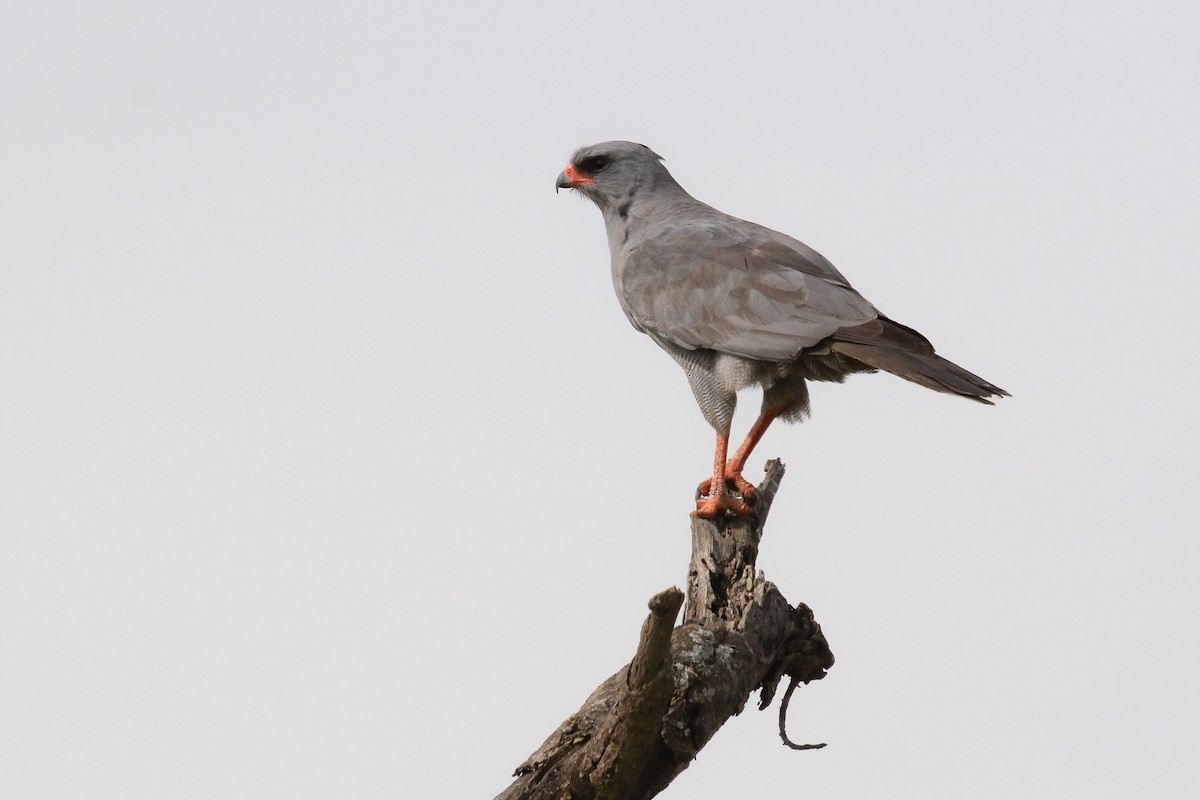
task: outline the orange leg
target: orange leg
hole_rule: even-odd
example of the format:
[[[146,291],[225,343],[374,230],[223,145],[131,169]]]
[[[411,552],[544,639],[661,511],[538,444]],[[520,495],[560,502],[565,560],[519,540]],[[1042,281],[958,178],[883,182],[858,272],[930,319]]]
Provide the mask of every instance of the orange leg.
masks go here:
[[[725,479],[734,481],[747,500],[753,499],[754,487],[746,481],[741,474],[750,455],[763,436],[770,425],[782,412],[783,408],[773,408],[763,411],[757,419],[741,445],[727,465],[725,471]],[[748,488],[749,494],[745,493]]]
[[[732,484],[747,502],[752,502],[757,489],[742,476],[742,472],[751,453],[773,421],[783,410],[779,408],[766,410],[758,417],[745,439],[732,458],[722,466],[720,474],[722,483]],[[702,482],[698,488],[701,495],[707,495],[711,493],[712,482],[718,478],[715,472],[714,478]]]
[[[713,476],[708,483],[709,487],[707,495],[697,499],[697,508],[692,514],[698,518],[713,519],[726,509],[738,516],[750,516],[754,513],[750,507],[736,499],[730,492],[725,483],[726,461],[728,446],[728,433],[717,433]]]

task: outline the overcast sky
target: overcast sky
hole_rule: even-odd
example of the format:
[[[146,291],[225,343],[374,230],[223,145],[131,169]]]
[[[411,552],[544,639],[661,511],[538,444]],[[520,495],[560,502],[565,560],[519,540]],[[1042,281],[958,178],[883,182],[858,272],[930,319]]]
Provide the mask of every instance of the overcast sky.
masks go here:
[[[814,388],[812,421],[770,431],[747,477],[772,455],[789,465],[758,563],[791,601],[811,604],[838,660],[828,677],[797,692],[790,713],[793,739],[830,743],[817,753],[782,748],[773,715],[749,709],[729,723],[663,797],[706,800],[744,794],[852,798],[1193,798],[1200,783],[1198,426],[1194,406],[1200,159],[1200,7],[1190,3],[324,3],[200,3],[8,3],[0,43],[0,780],[7,798],[486,798],[633,651],[648,597],[685,579],[691,494],[710,466],[712,438],[675,363],[627,324],[613,296],[600,213],[552,184],[576,146],[616,137],[646,143],[700,200],[799,237],[823,253],[880,309],[929,336],[941,353],[1014,394],[990,409],[879,374]],[[759,401],[750,393],[734,426],[740,436]]]

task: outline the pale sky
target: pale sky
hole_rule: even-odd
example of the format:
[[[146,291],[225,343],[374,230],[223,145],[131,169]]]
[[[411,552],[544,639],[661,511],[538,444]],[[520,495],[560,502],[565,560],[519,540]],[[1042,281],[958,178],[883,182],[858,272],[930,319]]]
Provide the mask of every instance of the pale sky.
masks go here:
[[[0,780],[10,798],[488,798],[595,686],[630,658],[650,596],[685,579],[692,490],[709,469],[712,438],[675,363],[626,323],[612,292],[602,218],[591,205],[552,186],[576,146],[617,137],[647,143],[698,199],[801,238],[829,258],[884,312],[926,334],[943,354],[1015,395],[990,409],[879,374],[814,388],[811,421],[770,431],[748,476],[774,455],[789,465],[758,563],[791,601],[811,604],[838,660],[826,679],[797,691],[790,713],[793,739],[829,742],[825,750],[795,754],[778,742],[774,708],[733,718],[663,798],[785,794],[825,798],[1189,798],[1200,784],[1198,428],[1193,404],[1200,168],[1200,7],[1190,3],[271,3],[9,3],[0,37]],[[734,428],[744,433],[759,399],[749,393]]]

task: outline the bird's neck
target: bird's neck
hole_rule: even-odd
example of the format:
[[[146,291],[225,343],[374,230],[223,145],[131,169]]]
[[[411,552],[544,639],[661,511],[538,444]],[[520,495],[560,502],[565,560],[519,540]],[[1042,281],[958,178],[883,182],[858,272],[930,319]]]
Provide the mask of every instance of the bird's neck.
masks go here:
[[[698,203],[667,174],[666,179],[651,186],[635,184],[621,196],[606,198],[604,202],[598,204],[603,215],[611,245],[618,245],[627,240],[629,236],[654,221],[669,215],[672,210],[685,206]]]

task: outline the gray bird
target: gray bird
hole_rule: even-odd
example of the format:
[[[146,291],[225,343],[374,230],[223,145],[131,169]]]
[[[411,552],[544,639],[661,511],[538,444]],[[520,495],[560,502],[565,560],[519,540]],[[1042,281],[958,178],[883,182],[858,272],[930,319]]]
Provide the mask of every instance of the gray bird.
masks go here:
[[[772,421],[798,422],[809,414],[808,380],[842,382],[849,374],[884,370],[926,387],[984,403],[1009,393],[939,356],[921,334],[886,317],[852,287],[827,259],[800,241],[757,224],[729,216],[689,196],[661,163],[662,158],[644,145],[620,140],[580,147],[556,181],[556,188],[573,188],[600,207],[606,225],[615,291],[625,314],[636,329],[648,335],[681,365],[704,416],[717,433],[712,478],[700,484],[695,516],[711,519],[724,512],[750,516],[754,489],[742,476],[746,461]],[[738,390],[755,385],[763,387],[762,411],[741,446],[727,462],[729,435]]]

